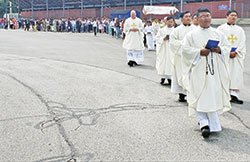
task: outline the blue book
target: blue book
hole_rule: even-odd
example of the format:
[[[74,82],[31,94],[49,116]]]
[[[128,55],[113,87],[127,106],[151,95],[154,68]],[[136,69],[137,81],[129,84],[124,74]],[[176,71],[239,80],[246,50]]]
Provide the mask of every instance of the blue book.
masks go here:
[[[170,34],[166,35],[166,38],[169,39],[169,35]]]
[[[219,43],[219,41],[215,40],[208,40],[208,41],[205,47],[206,49],[217,48]]]
[[[235,52],[237,48],[233,48],[235,47],[231,48],[231,52]]]

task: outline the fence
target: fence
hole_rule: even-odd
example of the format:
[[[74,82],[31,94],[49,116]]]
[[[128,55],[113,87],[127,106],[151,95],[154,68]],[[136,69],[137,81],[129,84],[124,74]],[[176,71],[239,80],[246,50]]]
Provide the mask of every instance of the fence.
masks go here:
[[[196,3],[192,3],[184,4],[183,6],[183,10],[187,10],[191,12],[191,13],[195,13],[196,12],[198,8],[203,7],[208,8],[211,12],[213,18],[225,18],[226,14],[229,9],[229,1],[215,1],[217,2],[212,2]],[[241,1],[233,1],[232,5],[232,9],[236,10],[237,11],[239,15],[237,16],[240,18],[249,18],[249,0],[243,0]],[[180,8],[180,5],[178,5],[178,8]]]
[[[187,10],[191,12],[191,13],[195,13],[199,7],[205,7],[207,8],[211,11],[213,19],[214,18],[225,18],[226,13],[229,9],[229,1],[214,1],[212,2],[187,3],[183,3],[183,10]],[[233,9],[237,10],[239,18],[250,18],[249,3],[250,0],[234,0],[232,4],[232,9]],[[62,10],[49,10],[48,14],[48,17],[57,18],[65,17],[69,17],[74,18],[81,17],[81,10],[79,9],[65,9],[64,11]],[[100,17],[101,15],[101,10],[102,9],[99,8],[95,9],[84,9],[83,12],[83,17]],[[46,11],[34,11],[33,14],[34,18],[46,18],[47,16],[47,15]],[[114,8],[104,8],[104,15],[105,17],[109,17],[109,13],[114,10],[120,10],[124,8],[122,7],[118,7]],[[127,9],[134,9],[139,11],[142,11],[143,6],[128,6]],[[25,12],[21,12],[21,15],[25,17],[32,17],[32,11],[27,11]],[[166,16],[167,15],[154,15],[153,18],[162,18]],[[142,18],[149,18],[149,16],[143,16],[143,13],[141,12]],[[179,3],[176,7],[180,10],[180,5]],[[164,5],[162,6],[166,6],[168,5]]]

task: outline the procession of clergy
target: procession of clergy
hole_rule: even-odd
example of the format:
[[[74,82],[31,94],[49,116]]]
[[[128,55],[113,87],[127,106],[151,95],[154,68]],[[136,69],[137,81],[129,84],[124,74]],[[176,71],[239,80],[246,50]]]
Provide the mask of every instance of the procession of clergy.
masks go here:
[[[155,35],[156,47],[156,69],[161,78],[160,84],[171,86],[171,92],[179,95],[179,102],[188,102],[189,116],[196,116],[200,127],[202,136],[207,139],[213,132],[218,132],[222,130],[218,115],[221,112],[225,112],[231,110],[231,102],[238,104],[243,104],[243,101],[239,99],[239,93],[243,86],[243,79],[244,61],[246,53],[246,39],[244,31],[241,27],[235,24],[238,15],[237,11],[233,10],[228,11],[226,15],[227,22],[216,29],[211,27],[211,12],[206,8],[201,8],[192,16],[188,10],[180,14],[181,23],[178,27],[174,28],[175,21],[173,17],[168,17],[164,18],[165,26],[159,29]],[[141,19],[136,17],[136,11],[131,11],[131,17],[126,20],[124,26],[124,32],[126,35],[123,46],[127,51],[128,66],[132,67],[137,65],[144,60],[144,49],[143,38],[145,32],[147,39],[148,50],[154,50],[154,45],[153,36],[154,30],[149,21],[145,30]],[[209,48],[214,42],[218,44]],[[191,23],[193,18],[193,23]]]

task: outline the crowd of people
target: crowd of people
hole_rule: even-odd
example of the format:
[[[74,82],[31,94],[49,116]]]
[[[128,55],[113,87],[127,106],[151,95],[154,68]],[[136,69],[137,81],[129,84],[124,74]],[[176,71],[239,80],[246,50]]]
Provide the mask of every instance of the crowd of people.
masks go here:
[[[148,21],[145,28],[141,19],[137,18],[135,11],[131,12],[131,17],[126,20],[124,26],[125,39],[122,46],[127,50],[127,55],[128,65],[131,67],[135,66],[144,61],[144,47],[143,38],[145,34],[148,50],[154,50],[156,44],[156,69],[161,78],[160,84],[163,85],[171,86],[171,92],[179,95],[178,102],[188,102],[189,116],[196,116],[200,127],[202,136],[207,139],[213,132],[218,132],[222,130],[219,119],[218,112],[231,111],[231,103],[243,104],[243,101],[239,99],[239,93],[243,86],[244,59],[246,54],[246,37],[243,29],[239,26],[235,24],[237,19],[238,13],[234,10],[228,11],[226,17],[228,22],[216,28],[211,27],[211,12],[206,8],[201,8],[193,15],[188,11],[180,13],[181,24],[176,27],[174,18],[170,16],[165,18],[163,24],[155,22]]]
[[[8,21],[5,19],[0,19],[0,28],[11,29],[22,29],[26,31],[30,31],[57,32],[71,32],[76,33],[93,32],[95,36],[99,33],[108,33],[117,38],[122,37],[122,33],[124,21],[125,19],[121,20],[116,18],[115,19],[103,18],[70,18],[52,19],[54,18],[45,19],[43,18],[39,19],[19,18],[17,19],[13,18]]]
[[[92,18],[63,18],[57,19],[51,18],[47,19],[43,18],[38,19],[24,18],[13,18],[9,20],[0,18],[0,28],[9,29],[22,29],[26,31],[41,32],[65,32],[82,33],[89,32],[94,33],[95,37],[99,33],[106,33],[111,35],[117,38],[123,38],[124,40],[125,34],[123,31],[125,20],[125,18],[121,19],[116,18],[112,19],[108,18],[90,17]],[[156,19],[151,21],[147,21],[147,19],[143,19],[143,25],[146,31],[149,23],[153,24],[154,28],[154,33],[158,33],[156,32],[161,26],[164,20]],[[151,37],[145,30],[144,39],[144,44],[147,48],[149,44],[146,41],[146,37]],[[155,48],[153,47],[148,50],[155,50]]]

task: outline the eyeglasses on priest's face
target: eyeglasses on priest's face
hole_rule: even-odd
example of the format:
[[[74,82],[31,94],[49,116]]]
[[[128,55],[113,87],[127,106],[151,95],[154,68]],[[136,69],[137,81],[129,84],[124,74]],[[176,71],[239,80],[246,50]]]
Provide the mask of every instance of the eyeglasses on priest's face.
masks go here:
[[[198,18],[211,18],[211,14],[202,14],[198,16],[200,17]]]

